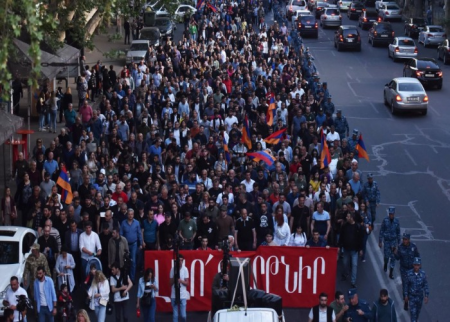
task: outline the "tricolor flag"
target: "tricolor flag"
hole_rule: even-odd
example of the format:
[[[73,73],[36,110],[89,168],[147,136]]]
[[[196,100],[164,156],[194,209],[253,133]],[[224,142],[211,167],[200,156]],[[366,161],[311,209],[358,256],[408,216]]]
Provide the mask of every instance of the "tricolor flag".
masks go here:
[[[279,143],[280,141],[281,140],[286,137],[285,131],[286,133],[287,128],[284,128],[284,129],[277,131],[272,134],[263,140],[267,143],[274,145]]]
[[[266,117],[267,124],[272,127],[274,119],[276,110],[276,106],[274,98],[272,97],[269,104]]]
[[[61,197],[61,201],[67,204],[71,204],[72,202],[73,196],[71,186],[69,180],[69,179],[65,166],[63,166],[60,173],[59,177],[57,181],[57,185],[58,185],[62,188]]]
[[[212,4],[211,3],[207,3],[207,6],[215,13],[216,13],[218,9]]]
[[[321,133],[321,145],[322,149],[321,154],[320,160],[321,158],[321,169],[328,167],[331,162],[331,157],[326,139],[325,135],[322,128]]]
[[[203,6],[204,2],[204,0],[198,0],[196,8],[199,9]]]
[[[268,166],[271,166],[274,162],[277,159],[269,152],[270,151],[266,149],[266,150],[249,153],[246,153],[246,155],[253,159],[253,160],[258,162],[261,161],[265,162]]]
[[[358,152],[358,156],[367,160],[368,161],[370,161],[369,158],[365,145],[363,140],[362,135],[360,135],[358,141],[358,142],[355,148]]]
[[[242,143],[246,145],[249,148],[247,149],[252,149],[251,135],[249,123],[247,116],[245,116],[242,132],[242,136],[241,139]]]

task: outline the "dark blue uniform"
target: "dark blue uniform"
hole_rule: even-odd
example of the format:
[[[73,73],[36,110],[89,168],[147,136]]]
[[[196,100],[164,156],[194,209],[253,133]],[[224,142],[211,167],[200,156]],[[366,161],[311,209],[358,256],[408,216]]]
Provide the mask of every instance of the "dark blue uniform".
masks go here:
[[[400,261],[400,270],[402,282],[403,292],[405,292],[407,274],[409,270],[413,269],[413,261],[415,257],[420,257],[420,255],[417,246],[413,243],[411,243],[407,246],[402,243],[399,246],[397,251],[394,255],[395,259]],[[404,234],[403,238],[407,238]]]
[[[389,217],[385,217],[382,223],[379,238],[380,243],[384,242],[384,259],[386,264],[390,259],[390,268],[394,269],[395,265],[395,260],[393,250],[393,248],[398,246],[400,243],[400,226],[399,222],[397,218],[393,218],[393,221]]]
[[[348,304],[349,308],[348,309],[345,313],[342,321],[346,321],[347,318],[352,318],[352,322],[365,322],[370,321],[370,320],[372,316],[370,308],[366,300],[359,299],[358,304],[356,305]],[[359,315],[358,310],[364,311],[364,315]]]
[[[409,305],[411,318],[411,322],[417,322],[419,317],[424,297],[429,297],[429,289],[426,275],[423,270],[419,269],[417,273],[412,269],[407,272],[406,281],[406,287],[404,287],[404,296],[409,298]]]

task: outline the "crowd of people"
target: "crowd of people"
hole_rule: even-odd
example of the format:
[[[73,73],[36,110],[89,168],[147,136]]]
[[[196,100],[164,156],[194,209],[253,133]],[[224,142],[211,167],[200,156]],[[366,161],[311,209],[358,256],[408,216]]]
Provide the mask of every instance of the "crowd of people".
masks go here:
[[[343,265],[343,280],[349,279],[354,299],[358,265],[365,262],[367,240],[379,215],[380,191],[371,173],[361,174],[357,146],[360,131],[350,128],[341,108],[335,109],[328,83],[322,80],[311,54],[296,31],[288,28],[288,23],[277,21],[270,25],[263,20],[272,7],[277,18],[280,4],[276,1],[264,3],[239,1],[207,4],[184,21],[185,30],[179,43],[167,38],[159,47],[151,46],[142,62],[126,66],[116,74],[113,66],[86,66],[77,81],[78,100],[73,102],[71,91],[53,93],[44,85],[39,95],[40,129],[45,130],[46,115],[51,111],[50,131],[56,132],[57,113],[64,126],[50,143],[38,137],[28,162],[21,153],[14,165],[17,187],[15,197],[8,188],[2,201],[2,223],[27,227],[35,230],[39,237],[27,262],[23,281],[33,290],[27,294],[35,299],[41,321],[49,321],[63,303],[71,302],[70,295],[78,286],[85,289],[89,308],[95,312],[98,321],[102,322],[110,311],[109,294],[113,293],[116,321],[127,321],[126,308],[130,291],[135,283],[138,290],[137,309],[142,309],[146,321],[154,321],[157,285],[152,268],[144,270],[143,251],[173,250],[175,238],[182,240],[182,250],[217,250],[225,240],[234,251],[253,250],[261,246],[339,247]],[[407,281],[413,261],[396,249],[400,241],[399,224],[393,207],[383,222],[379,245],[385,247],[385,272],[390,259],[391,279],[396,258],[401,260],[405,297],[420,313],[420,294],[411,294]],[[275,162],[256,161],[248,155],[251,151],[269,153]],[[71,196],[57,183],[62,173],[69,178]],[[336,293],[336,302],[342,310],[345,306],[342,293]],[[286,130],[276,141],[265,139],[279,130]],[[186,319],[186,304],[173,317]],[[86,311],[77,314],[78,321],[89,321]],[[326,145],[329,151],[328,165],[321,156]],[[404,236],[405,247],[409,247],[409,236]],[[52,275],[60,292],[55,293]],[[358,301],[351,300],[350,307],[357,307]]]

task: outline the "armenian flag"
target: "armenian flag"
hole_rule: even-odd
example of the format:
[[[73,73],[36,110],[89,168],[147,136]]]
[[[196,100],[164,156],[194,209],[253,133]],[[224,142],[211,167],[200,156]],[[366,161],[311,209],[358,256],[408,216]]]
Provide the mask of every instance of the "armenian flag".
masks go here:
[[[265,137],[264,142],[274,145],[279,143],[280,141],[281,140],[286,137],[285,131],[286,133],[287,128],[285,128],[276,132],[275,132],[266,138]]]
[[[266,117],[267,124],[272,127],[274,119],[276,110],[276,106],[274,98],[272,97],[269,104]]]
[[[358,139],[358,142],[355,148],[358,152],[358,156],[365,159],[370,162],[368,154],[363,140],[362,135],[360,135]]]
[[[61,197],[61,201],[62,201],[67,204],[71,204],[72,202],[73,196],[70,183],[69,182],[69,178],[65,166],[63,166],[60,173],[59,177],[57,181],[57,185],[59,185],[62,189]]]
[[[204,0],[198,0],[197,4],[196,8],[197,6],[197,9],[200,9],[204,3]]]
[[[324,133],[322,129],[321,134],[321,145],[322,149],[321,154],[321,169],[328,167],[328,166],[331,162],[331,157],[326,139],[326,138]]]
[[[227,141],[223,133],[223,144],[225,160],[227,164],[231,161],[231,157],[230,155]]]
[[[218,9],[212,4],[211,3],[207,3],[207,6],[215,13],[216,13]]]
[[[258,162],[261,161],[265,162],[268,166],[274,165],[273,164],[276,159],[275,157],[270,154],[269,150],[266,149],[266,150],[255,152],[250,153],[246,153],[246,155],[253,159],[253,160]]]
[[[246,115],[245,117],[242,131],[242,135],[241,139],[242,143],[246,145],[249,148],[247,149],[252,149],[251,135],[249,123],[248,118]]]

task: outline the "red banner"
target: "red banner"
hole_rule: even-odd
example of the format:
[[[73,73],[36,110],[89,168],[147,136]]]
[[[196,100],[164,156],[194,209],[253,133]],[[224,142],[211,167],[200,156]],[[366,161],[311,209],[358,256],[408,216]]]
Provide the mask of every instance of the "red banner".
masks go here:
[[[337,267],[337,249],[288,247],[260,247],[254,252],[231,252],[232,257],[251,257],[251,267],[256,280],[251,282],[251,287],[263,290],[269,293],[277,294],[283,298],[283,307],[311,307],[317,304],[319,294],[324,291],[332,297],[335,292],[335,283]],[[187,303],[187,311],[209,311],[211,306],[212,282],[214,277],[220,270],[222,255],[221,251],[181,251],[185,259],[184,264],[189,272],[189,288],[190,298]],[[159,290],[157,294],[157,311],[171,312],[171,288],[169,280],[169,274],[173,264],[173,251],[145,251],[145,267],[152,267],[155,271],[155,277],[159,286]]]

